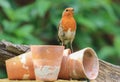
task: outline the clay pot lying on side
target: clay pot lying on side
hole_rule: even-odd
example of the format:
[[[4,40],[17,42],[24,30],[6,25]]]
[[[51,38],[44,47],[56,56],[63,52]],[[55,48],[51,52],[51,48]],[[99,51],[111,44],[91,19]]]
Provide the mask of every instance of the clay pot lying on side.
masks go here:
[[[58,46],[52,45],[54,46],[50,45],[52,46],[48,45],[38,45],[40,46],[36,45],[32,45],[34,46],[31,46],[31,48],[33,60],[34,67],[36,80],[49,81],[53,81],[57,80],[60,69],[63,56],[64,47],[62,46]]]
[[[75,79],[81,79],[86,78],[91,80],[95,79],[98,75],[99,67],[99,63],[98,58],[95,52],[92,48],[87,48],[83,49],[74,53],[73,53],[69,55],[69,49],[67,53],[65,53],[62,61],[61,69],[59,75],[58,79],[59,78],[64,79],[72,79],[70,78]]]
[[[28,52],[20,55],[7,60],[6,61],[6,66],[8,77],[8,79],[14,80],[13,79],[15,80],[16,79],[35,79],[34,71],[32,59],[32,55],[31,52]]]

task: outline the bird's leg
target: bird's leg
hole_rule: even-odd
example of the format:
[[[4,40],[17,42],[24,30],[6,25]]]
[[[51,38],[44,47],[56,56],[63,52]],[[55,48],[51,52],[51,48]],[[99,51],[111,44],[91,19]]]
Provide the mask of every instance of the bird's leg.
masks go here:
[[[72,42],[70,42],[70,47],[72,53],[73,51]]]
[[[62,41],[62,46],[64,46],[63,42]]]
[[[68,45],[65,45],[62,41],[62,46],[66,47],[65,48],[66,50],[67,46]]]

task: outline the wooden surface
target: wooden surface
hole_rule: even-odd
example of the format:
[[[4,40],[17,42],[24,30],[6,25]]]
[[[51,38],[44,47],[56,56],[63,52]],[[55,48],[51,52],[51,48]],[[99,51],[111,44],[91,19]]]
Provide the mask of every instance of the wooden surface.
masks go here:
[[[43,82],[45,81],[41,81],[29,80],[12,80],[4,79],[0,79],[0,82]],[[53,82],[88,82],[86,81],[74,80],[58,80],[56,81]],[[94,80],[95,81],[89,81],[92,82],[98,82]]]
[[[100,66],[99,74],[96,80],[98,82],[120,82],[120,66],[117,66],[101,60],[99,60]]]
[[[120,82],[120,66],[117,66],[109,63],[102,60],[99,60],[100,66],[99,74],[97,78],[96,79],[96,80],[90,82]],[[27,51],[29,51],[29,46],[25,45],[16,45],[9,42],[3,41],[1,42],[0,43],[0,66],[3,66],[4,65],[4,61],[9,58],[16,56],[23,53]],[[25,80],[12,80],[4,79],[0,79],[0,82],[38,82],[40,81],[31,80],[33,81]],[[74,80],[70,80],[70,82],[88,82],[86,81]],[[58,81],[54,81],[57,82],[69,82],[69,80],[56,80]]]

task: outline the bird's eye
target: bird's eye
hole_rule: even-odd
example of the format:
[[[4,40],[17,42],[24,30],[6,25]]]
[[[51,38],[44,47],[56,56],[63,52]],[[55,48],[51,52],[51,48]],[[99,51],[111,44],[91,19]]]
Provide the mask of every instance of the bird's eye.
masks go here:
[[[66,9],[66,13],[68,10],[69,9]]]

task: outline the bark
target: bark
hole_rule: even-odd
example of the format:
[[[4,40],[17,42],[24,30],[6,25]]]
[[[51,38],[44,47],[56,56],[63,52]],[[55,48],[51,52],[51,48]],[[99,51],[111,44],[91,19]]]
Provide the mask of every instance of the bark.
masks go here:
[[[90,82],[119,82],[120,80],[120,66],[117,66],[109,63],[102,60],[99,60],[100,67],[99,72],[99,74],[96,80]],[[26,52],[30,50],[29,46],[27,45],[19,45],[13,44],[9,42],[5,41],[1,41],[0,44],[0,66],[6,65],[5,64],[5,60],[10,58],[21,54]],[[82,82],[87,82],[85,81],[79,81]],[[64,80],[62,81],[64,82]],[[74,81],[76,82],[76,80]],[[74,82],[73,80],[72,82]]]
[[[99,60],[100,67],[99,72],[99,74],[96,80],[98,82],[120,82],[120,66],[117,66],[109,63],[102,60]]]
[[[10,58],[21,54],[25,52],[29,51],[29,46],[25,45],[17,45],[19,44],[16,45],[6,41],[1,41],[0,44],[0,66],[6,65],[5,64],[5,60]]]

